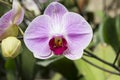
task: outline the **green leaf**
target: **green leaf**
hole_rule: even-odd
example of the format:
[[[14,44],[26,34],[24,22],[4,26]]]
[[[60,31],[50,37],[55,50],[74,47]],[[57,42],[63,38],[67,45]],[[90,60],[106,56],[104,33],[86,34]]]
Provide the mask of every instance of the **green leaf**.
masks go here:
[[[14,59],[7,59],[5,65],[6,72],[7,76],[7,80],[16,80],[17,78],[16,71],[16,67]]]
[[[99,17],[100,20],[102,20],[104,15],[103,10],[96,10],[95,13],[95,15]]]
[[[119,40],[120,43],[120,15],[119,15],[117,16],[116,17],[116,29]],[[120,57],[119,55],[118,64],[120,67]]]
[[[110,76],[107,76],[111,74],[106,73],[106,72],[99,69],[89,64],[82,60],[78,60],[76,61],[75,62],[75,63],[80,73],[82,73],[84,77],[83,76],[83,80],[105,80]],[[106,61],[110,62],[111,63],[114,61],[115,57],[115,52],[111,47],[111,46],[100,44],[95,48],[94,53],[94,54]],[[84,56],[84,58],[93,63],[103,68],[107,69],[111,71],[116,71],[114,69],[108,66],[97,60],[90,57]]]
[[[118,62],[117,63],[120,68],[120,57],[119,55]]]
[[[61,0],[61,3],[67,7],[67,9],[71,9],[71,8],[75,7],[74,1],[72,0]]]
[[[4,15],[3,14],[11,9],[11,5],[4,1],[0,1],[0,16]]]
[[[115,52],[111,46],[106,44],[98,44],[95,49],[94,52],[94,54],[102,59],[111,63],[114,61],[115,57]]]
[[[104,60],[110,63],[113,63],[115,59],[116,55],[114,50],[111,46],[104,44],[100,44],[95,48],[94,53],[95,55]],[[114,69],[105,64],[101,62],[96,61],[95,64],[96,64],[101,67],[102,67],[111,71],[116,71]],[[105,76],[109,73],[107,73],[103,71],[105,75]]]
[[[116,16],[116,30],[119,41],[120,43],[120,15]]]
[[[55,73],[55,74],[52,78],[51,80],[61,80],[62,79],[62,75],[59,73]]]
[[[77,80],[78,76],[78,72],[76,67],[74,63],[72,63],[74,62],[65,58],[63,58],[61,59],[56,61],[51,64],[50,66],[53,70],[62,74],[64,78],[66,78],[68,80]]]
[[[56,61],[61,59],[62,58],[64,57],[58,57],[54,59],[50,59],[42,61],[38,61],[37,64],[42,66],[45,67],[46,67]]]
[[[100,40],[99,33],[97,29],[94,33],[94,35],[93,40],[89,46],[92,47],[97,45],[98,43],[99,45]]]
[[[120,76],[114,75],[109,75],[108,79],[106,80],[120,80]]]
[[[21,63],[22,67],[22,80],[33,80],[34,75],[35,63],[36,61],[32,54],[25,46],[24,44],[23,46],[23,51],[21,55],[22,65]]]
[[[118,51],[119,45],[120,47],[120,42],[119,42],[116,30],[115,23],[115,18],[112,18],[108,16],[106,16],[104,21],[103,22],[100,26],[99,28],[100,36],[102,42],[106,42],[106,43],[111,45],[115,50],[116,51]]]
[[[78,69],[79,70],[79,74],[82,74],[83,75],[82,80],[98,80],[94,77],[96,76],[92,73],[95,73],[91,70],[91,66],[87,63],[80,59],[81,60],[78,60],[74,61],[76,65],[76,66]],[[99,78],[102,80],[104,79]],[[80,80],[81,80],[81,79],[80,78]]]

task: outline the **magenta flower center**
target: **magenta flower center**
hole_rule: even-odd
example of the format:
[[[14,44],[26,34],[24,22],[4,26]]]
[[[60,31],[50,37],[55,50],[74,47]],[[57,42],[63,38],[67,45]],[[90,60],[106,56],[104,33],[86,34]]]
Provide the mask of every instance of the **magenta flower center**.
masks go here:
[[[50,50],[51,49],[54,53],[56,55],[62,55],[63,53],[67,48],[67,41],[62,37],[55,37],[53,38],[49,41]]]

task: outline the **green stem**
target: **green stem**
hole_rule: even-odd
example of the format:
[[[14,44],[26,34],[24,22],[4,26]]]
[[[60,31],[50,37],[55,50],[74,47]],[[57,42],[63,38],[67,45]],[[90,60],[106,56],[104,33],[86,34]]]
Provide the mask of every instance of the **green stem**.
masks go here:
[[[86,50],[83,51],[89,55],[94,58],[107,65],[111,67],[120,72],[120,68],[104,60],[98,57],[92,53]]]
[[[88,60],[84,58],[82,58],[84,61],[93,66],[99,69],[112,74],[119,75],[120,77],[120,73],[114,72],[103,68],[99,66],[94,64]]]
[[[17,80],[20,80],[20,68],[19,63],[17,58],[13,59],[15,60],[16,68],[17,73],[16,74],[17,76]]]
[[[120,51],[120,49],[119,49],[116,56],[115,61],[114,59],[113,65],[115,65],[119,57]]]

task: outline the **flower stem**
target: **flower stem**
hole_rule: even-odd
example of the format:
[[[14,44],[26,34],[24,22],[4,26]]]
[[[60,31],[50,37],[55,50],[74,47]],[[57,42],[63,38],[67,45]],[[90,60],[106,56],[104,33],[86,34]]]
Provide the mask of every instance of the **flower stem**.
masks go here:
[[[116,57],[113,63],[113,65],[115,65],[119,57],[120,51],[120,49],[119,49],[116,55]]]
[[[20,27],[18,27],[19,30],[23,37],[24,33]]]
[[[84,61],[93,66],[99,69],[112,74],[119,75],[120,77],[120,73],[114,72],[103,68],[99,66],[94,64],[88,60],[84,58],[82,58]]]
[[[2,1],[0,0],[0,3],[4,4],[10,7],[12,7],[10,4],[4,1]]]
[[[104,60],[98,57],[92,53],[86,50],[83,51],[92,57],[96,59],[109,66],[120,72],[120,68]]]

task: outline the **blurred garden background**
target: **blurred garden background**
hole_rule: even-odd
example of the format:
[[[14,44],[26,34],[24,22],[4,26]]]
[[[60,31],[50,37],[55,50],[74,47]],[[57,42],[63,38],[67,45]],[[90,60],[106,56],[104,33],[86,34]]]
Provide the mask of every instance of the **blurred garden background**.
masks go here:
[[[53,56],[52,58],[44,60],[34,58],[32,53],[27,49],[23,41],[23,35],[22,37],[20,33],[18,36],[18,39],[21,40],[22,44],[22,49],[21,47],[20,54],[14,59],[10,58],[6,58],[2,56],[2,52],[0,49],[0,80],[120,80],[120,28],[120,0],[18,0],[20,4],[24,9],[25,10],[25,14],[23,22],[19,25],[23,32],[25,31],[31,21],[36,17],[43,14],[44,11],[48,4],[54,1],[57,1],[63,4],[69,11],[78,13],[84,17],[90,24],[92,27],[94,34],[93,38],[89,46],[84,50],[84,54],[82,58],[78,60],[70,60],[68,59],[63,56]],[[12,8],[12,0],[0,0],[0,17]]]

